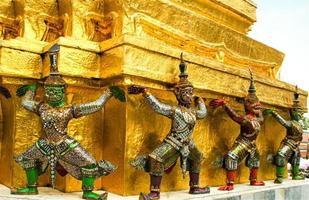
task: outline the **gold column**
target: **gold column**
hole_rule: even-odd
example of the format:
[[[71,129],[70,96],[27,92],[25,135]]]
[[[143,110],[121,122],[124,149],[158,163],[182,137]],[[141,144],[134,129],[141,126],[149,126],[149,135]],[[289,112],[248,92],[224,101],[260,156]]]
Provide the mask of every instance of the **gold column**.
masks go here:
[[[257,93],[264,107],[274,107],[288,119],[288,107],[292,104],[294,88],[292,85],[276,80],[284,54],[245,35],[256,20],[255,11],[257,6],[250,0],[181,0],[124,0],[118,1],[110,0],[80,1],[49,0],[44,2],[36,0],[4,0],[0,4],[0,72],[3,85],[9,88],[14,97],[8,100],[1,97],[1,102],[3,126],[0,157],[1,161],[0,172],[0,182],[8,186],[20,186],[25,183],[25,177],[21,168],[15,164],[13,157],[27,149],[42,134],[39,118],[20,107],[20,99],[13,94],[20,85],[36,82],[42,82],[49,72],[49,63],[46,52],[55,42],[60,45],[59,69],[69,85],[67,92],[67,103],[78,103],[94,100],[104,91],[104,87],[111,84],[119,85],[125,88],[133,83],[147,86],[161,100],[167,103],[177,104],[171,88],[178,80],[179,53],[184,52],[184,57],[188,65],[189,80],[195,85],[195,94],[207,98],[207,104],[213,98],[226,98],[239,113],[243,111],[242,98],[246,95],[249,84],[248,66],[252,67],[255,74]],[[139,154],[147,154],[160,143],[170,128],[170,120],[153,112],[141,96],[127,95],[127,103],[121,103],[112,98],[101,112],[73,121],[69,124],[69,134],[75,138],[98,159],[106,159],[118,165],[118,170],[114,173],[96,181],[96,188],[103,188],[109,191],[124,195],[137,194],[141,191],[147,191],[149,179],[148,174],[134,170],[127,162]],[[196,124],[194,138],[205,158],[201,173],[201,185],[216,185],[224,184],[225,177],[224,170],[213,165],[212,161],[226,153],[239,133],[239,127],[222,110],[209,108],[207,117]],[[274,167],[266,159],[267,155],[275,153],[286,131],[272,119],[268,117],[258,138],[257,144],[261,154],[261,167],[259,179],[274,179]],[[162,191],[178,190],[188,188],[188,178],[182,180],[178,164],[171,174],[163,176]],[[67,192],[80,190],[81,183],[68,175],[64,177],[57,177],[57,188]],[[238,182],[246,182],[248,178],[248,169],[241,164]],[[300,89],[300,98],[302,105],[306,107],[307,92]],[[45,185],[49,182],[47,173],[40,178],[40,185]],[[38,100],[43,99],[43,91],[41,87],[37,95]]]

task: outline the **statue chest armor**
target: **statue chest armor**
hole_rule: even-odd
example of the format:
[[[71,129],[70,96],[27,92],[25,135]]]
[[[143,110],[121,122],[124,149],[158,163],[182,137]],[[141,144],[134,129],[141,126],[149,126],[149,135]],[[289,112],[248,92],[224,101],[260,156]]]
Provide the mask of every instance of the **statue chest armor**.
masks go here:
[[[50,142],[56,143],[57,142],[62,141],[63,137],[63,136],[67,134],[67,126],[69,122],[72,117],[72,114],[68,108],[53,108],[49,106],[45,105],[44,104],[40,110],[40,115],[44,132],[45,134],[45,138]]]
[[[187,138],[191,136],[195,125],[196,119],[195,113],[190,109],[185,109],[177,108],[175,111],[175,113],[172,124],[171,133],[172,133],[176,136],[183,139]]]
[[[245,116],[245,118],[241,126],[241,135],[251,140],[255,140],[259,133],[261,129],[261,125],[257,118],[248,116]]]

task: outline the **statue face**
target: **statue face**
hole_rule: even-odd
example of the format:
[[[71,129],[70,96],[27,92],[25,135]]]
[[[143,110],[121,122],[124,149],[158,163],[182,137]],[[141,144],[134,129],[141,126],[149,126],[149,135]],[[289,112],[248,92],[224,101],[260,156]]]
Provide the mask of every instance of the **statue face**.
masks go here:
[[[47,100],[48,104],[54,107],[59,107],[64,105],[65,90],[64,86],[44,86],[45,90],[45,96]]]
[[[290,112],[291,119],[298,122],[303,126],[304,126],[303,119],[304,119],[302,110],[300,109],[291,109]]]
[[[245,110],[247,114],[250,113],[251,113],[257,116],[261,114],[261,105],[259,101],[251,99],[246,99],[245,102]]]
[[[183,105],[190,106],[193,100],[193,88],[191,87],[187,87],[183,88],[177,88],[175,91],[176,96],[179,103]]]

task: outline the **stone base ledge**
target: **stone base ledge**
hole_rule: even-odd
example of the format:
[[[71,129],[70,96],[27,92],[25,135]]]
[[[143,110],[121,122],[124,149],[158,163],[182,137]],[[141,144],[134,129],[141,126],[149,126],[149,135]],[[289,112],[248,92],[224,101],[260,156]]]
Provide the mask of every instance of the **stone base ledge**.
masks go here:
[[[188,191],[167,192],[161,194],[161,200],[211,200],[209,199],[218,200],[264,200],[305,200],[309,199],[309,179],[299,181],[287,180],[282,184],[278,185],[273,183],[273,181],[265,181],[266,186],[260,187],[258,186],[254,187],[247,184],[237,184],[234,190],[229,192],[225,191],[217,191],[218,187],[211,187],[211,193],[202,195],[191,195],[186,192]],[[81,200],[82,192],[64,193],[54,189],[45,187],[40,187],[39,189],[40,195],[10,195],[10,189],[0,184],[0,199],[3,200],[71,200]],[[108,200],[137,200],[139,196],[127,196],[125,197],[110,193],[109,192]],[[103,193],[103,191],[96,191],[99,193]]]

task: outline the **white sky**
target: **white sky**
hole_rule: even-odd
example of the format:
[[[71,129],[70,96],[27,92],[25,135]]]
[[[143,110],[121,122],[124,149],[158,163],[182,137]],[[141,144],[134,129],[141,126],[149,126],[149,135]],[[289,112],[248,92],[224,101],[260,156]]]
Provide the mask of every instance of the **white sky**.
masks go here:
[[[255,0],[257,7],[257,22],[252,26],[252,30],[249,34],[249,36],[284,53],[285,55],[281,70],[281,80],[298,86],[303,89],[309,91],[309,0]]]

